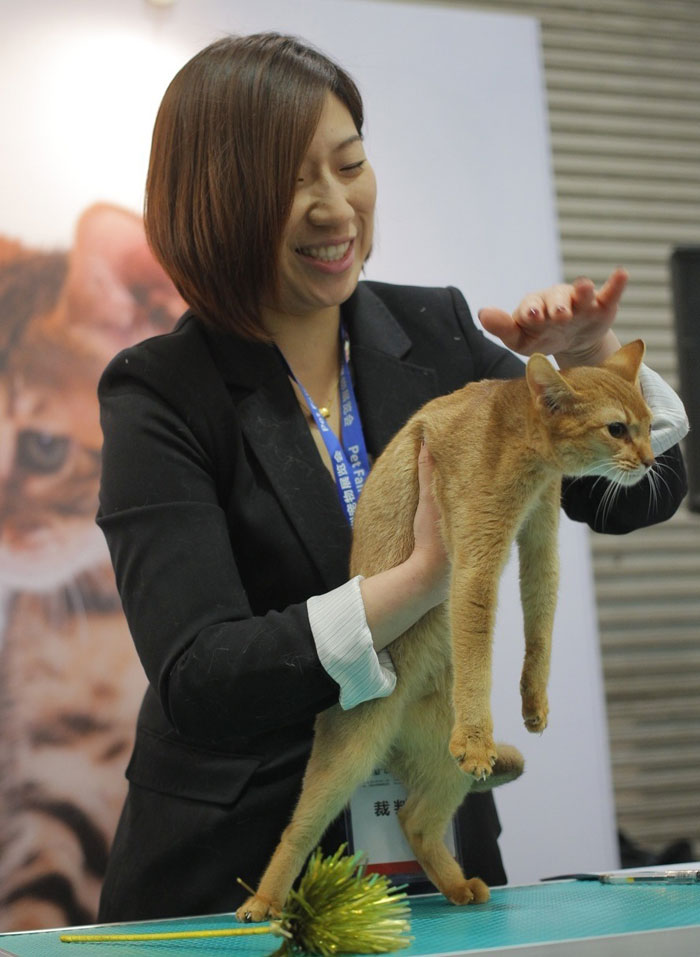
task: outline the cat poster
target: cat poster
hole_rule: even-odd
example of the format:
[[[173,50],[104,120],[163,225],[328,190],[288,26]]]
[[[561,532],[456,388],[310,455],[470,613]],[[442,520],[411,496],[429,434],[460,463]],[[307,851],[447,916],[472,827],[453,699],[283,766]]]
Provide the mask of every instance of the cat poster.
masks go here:
[[[0,351],[0,931],[88,923],[94,919],[102,874],[125,788],[124,773],[144,681],[121,611],[104,542],[95,524],[101,438],[95,389],[102,367],[121,347],[170,329],[185,307],[147,249],[141,216],[150,131],[160,97],[173,73],[198,49],[224,33],[274,29],[301,35],[339,59],[359,81],[367,109],[366,140],[380,184],[376,241],[366,278],[461,287],[473,307],[516,304],[524,292],[560,278],[537,24],[530,18],[488,14],[443,6],[369,0],[308,0],[304,5],[278,0],[180,0],[164,7],[140,0],[28,0],[23,5],[1,0],[0,70],[9,93],[0,100]],[[515,573],[505,582],[496,635],[494,711],[501,735],[524,751],[527,768],[524,778],[498,796],[505,867],[513,883],[565,871],[616,866],[608,752],[586,531],[563,524],[562,578],[551,687],[554,716],[543,740],[519,737],[518,674],[522,645]],[[586,793],[586,819],[573,810]]]
[[[2,787],[0,794],[0,926],[7,930],[93,921],[102,874],[125,790],[124,771],[132,743],[134,724],[145,682],[120,605],[104,538],[94,522],[100,471],[101,434],[95,388],[104,365],[121,347],[170,329],[185,307],[147,246],[140,215],[103,202],[89,207],[79,216],[70,250],[49,253],[5,239],[0,240],[0,309],[3,358],[1,424],[3,453],[2,534],[0,538],[0,583],[6,596],[0,653],[0,737],[2,741]]]

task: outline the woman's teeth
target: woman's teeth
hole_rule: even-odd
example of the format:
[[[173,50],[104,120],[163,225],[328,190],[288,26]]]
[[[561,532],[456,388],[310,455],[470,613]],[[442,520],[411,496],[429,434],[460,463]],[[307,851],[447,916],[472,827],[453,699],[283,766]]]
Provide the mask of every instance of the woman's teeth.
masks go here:
[[[337,245],[315,246],[300,247],[298,251],[303,255],[326,262],[341,260],[345,256],[350,246],[350,241]]]

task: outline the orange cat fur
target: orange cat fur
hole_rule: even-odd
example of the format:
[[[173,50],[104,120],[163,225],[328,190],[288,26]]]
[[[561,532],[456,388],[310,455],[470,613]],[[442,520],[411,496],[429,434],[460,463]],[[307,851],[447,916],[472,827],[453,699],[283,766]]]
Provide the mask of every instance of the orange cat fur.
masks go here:
[[[488,900],[488,888],[478,877],[467,880],[442,841],[449,821],[468,792],[494,786],[519,775],[522,760],[515,749],[494,743],[490,703],[492,634],[499,581],[512,541],[518,539],[526,650],[521,681],[522,712],[526,729],[537,733],[547,727],[547,685],[558,576],[557,535],[562,476],[601,475],[626,486],[642,480],[655,460],[649,444],[651,414],[635,382],[645,347],[639,339],[619,350],[600,367],[581,367],[557,372],[543,355],[531,356],[523,379],[506,381],[484,380],[427,403],[398,434],[376,462],[358,505],[351,561],[351,574],[373,575],[406,559],[413,548],[413,519],[418,497],[417,458],[423,439],[435,460],[433,492],[441,517],[441,529],[451,565],[450,596],[389,646],[398,681],[391,696],[367,702],[345,713],[337,705],[318,716],[313,747],[298,804],[255,894],[236,911],[240,919],[260,920],[279,911],[306,858],[330,822],[377,765],[388,768],[404,784],[409,795],[400,813],[401,826],[426,875],[448,899],[458,904]]]

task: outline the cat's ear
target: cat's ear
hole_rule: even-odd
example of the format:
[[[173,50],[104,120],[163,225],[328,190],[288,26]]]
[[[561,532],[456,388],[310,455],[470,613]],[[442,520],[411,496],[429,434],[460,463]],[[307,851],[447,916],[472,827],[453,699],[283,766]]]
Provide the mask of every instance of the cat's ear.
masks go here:
[[[97,203],[85,210],[78,220],[65,288],[54,321],[79,337],[106,361],[120,349],[147,337],[171,329],[186,307],[147,244],[142,217],[128,210],[105,203]]]
[[[30,254],[19,242],[0,236],[0,265],[9,262],[14,262],[20,259],[28,258]]]
[[[637,339],[623,346],[604,361],[601,366],[619,375],[624,379],[632,383],[636,383],[639,371],[645,352],[645,342],[641,339]]]
[[[552,412],[563,411],[570,407],[575,396],[575,392],[569,384],[551,364],[544,355],[537,353],[531,356],[526,366],[526,380],[531,394],[536,404]]]

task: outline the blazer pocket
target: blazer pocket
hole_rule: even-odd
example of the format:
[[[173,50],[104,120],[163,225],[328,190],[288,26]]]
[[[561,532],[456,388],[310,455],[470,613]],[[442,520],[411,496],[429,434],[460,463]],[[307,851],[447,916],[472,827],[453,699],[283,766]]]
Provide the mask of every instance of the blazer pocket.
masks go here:
[[[125,775],[132,784],[167,795],[213,804],[230,805],[235,803],[261,763],[261,758],[254,756],[202,750],[171,739],[157,737],[141,731],[137,736],[136,743]]]

